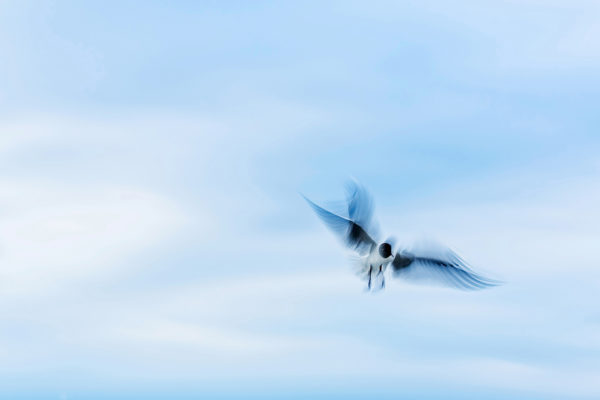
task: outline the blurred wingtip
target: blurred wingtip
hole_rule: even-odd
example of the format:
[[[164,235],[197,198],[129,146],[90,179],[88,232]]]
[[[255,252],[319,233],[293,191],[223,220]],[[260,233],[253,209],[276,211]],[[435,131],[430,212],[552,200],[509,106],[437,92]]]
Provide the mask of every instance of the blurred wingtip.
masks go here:
[[[464,290],[482,290],[500,286],[504,284],[504,282],[498,280],[492,279],[476,274],[471,276],[471,280]]]
[[[311,205],[315,205],[316,204],[305,195],[301,192],[298,192],[298,193],[305,201]]]

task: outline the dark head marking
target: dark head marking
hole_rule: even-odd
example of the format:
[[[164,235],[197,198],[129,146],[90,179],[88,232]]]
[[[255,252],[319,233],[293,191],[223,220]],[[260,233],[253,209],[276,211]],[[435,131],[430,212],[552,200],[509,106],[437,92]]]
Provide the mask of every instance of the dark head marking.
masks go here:
[[[392,255],[391,246],[390,244],[386,243],[382,243],[379,247],[379,254],[384,258],[386,258]]]

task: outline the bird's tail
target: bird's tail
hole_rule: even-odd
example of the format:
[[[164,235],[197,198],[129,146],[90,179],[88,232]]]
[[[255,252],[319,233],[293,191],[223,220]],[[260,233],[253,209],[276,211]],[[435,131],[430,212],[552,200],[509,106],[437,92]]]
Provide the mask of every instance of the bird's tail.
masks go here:
[[[366,261],[364,257],[352,257],[351,262],[354,272],[360,279],[364,281],[366,285],[365,290],[373,292],[379,291],[385,288],[385,282],[384,271],[381,271],[377,268],[372,268],[364,261]]]
[[[384,289],[385,287],[385,280],[384,271],[377,268],[378,269],[374,269],[371,271],[370,288],[368,284],[368,288],[373,292],[376,292]]]

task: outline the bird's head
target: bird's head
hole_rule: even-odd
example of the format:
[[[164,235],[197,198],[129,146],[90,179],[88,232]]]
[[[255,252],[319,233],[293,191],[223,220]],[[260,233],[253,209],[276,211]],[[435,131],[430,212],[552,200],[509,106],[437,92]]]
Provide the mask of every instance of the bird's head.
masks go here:
[[[392,249],[390,244],[386,242],[385,242],[380,245],[378,250],[381,257],[386,258],[390,257],[392,254]]]

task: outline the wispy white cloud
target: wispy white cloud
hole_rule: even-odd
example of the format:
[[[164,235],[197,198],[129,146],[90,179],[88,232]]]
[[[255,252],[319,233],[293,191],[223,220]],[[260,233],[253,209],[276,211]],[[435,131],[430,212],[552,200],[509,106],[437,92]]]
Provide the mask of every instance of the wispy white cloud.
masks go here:
[[[72,185],[39,181],[23,181],[15,182],[1,181],[0,186],[0,202],[3,212],[0,224],[2,295],[19,294],[38,295],[46,289],[65,290],[64,283],[74,279],[88,280],[118,269],[127,268],[126,257],[158,242],[181,227],[185,217],[173,202],[153,193],[126,187],[115,187],[107,185]]]

